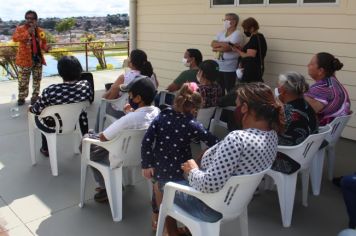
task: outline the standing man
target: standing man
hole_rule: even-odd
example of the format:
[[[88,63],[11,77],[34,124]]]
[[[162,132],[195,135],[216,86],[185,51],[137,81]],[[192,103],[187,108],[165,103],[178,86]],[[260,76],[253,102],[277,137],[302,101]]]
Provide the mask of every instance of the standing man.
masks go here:
[[[13,35],[13,42],[19,42],[18,52],[16,58],[16,64],[19,68],[18,89],[19,89],[18,102],[19,107],[24,104],[29,92],[29,80],[32,72],[33,82],[33,91],[31,99],[31,104],[35,103],[38,97],[40,89],[40,85],[42,74],[42,65],[46,65],[45,59],[44,59],[42,51],[43,50],[47,52],[51,48],[46,44],[45,33],[42,29],[37,26],[38,17],[36,11],[28,10],[25,15],[25,24],[17,27]]]
[[[237,14],[233,13],[226,13],[225,17],[223,22],[224,30],[217,34],[215,40],[212,41],[211,45],[212,49],[217,55],[216,61],[218,62],[219,66],[219,75],[218,82],[223,90],[223,94],[225,94],[225,89],[227,93],[234,88],[236,81],[236,71],[238,63],[239,53],[232,51],[232,45],[237,44],[243,47],[243,36],[237,28],[239,22],[239,18]]]

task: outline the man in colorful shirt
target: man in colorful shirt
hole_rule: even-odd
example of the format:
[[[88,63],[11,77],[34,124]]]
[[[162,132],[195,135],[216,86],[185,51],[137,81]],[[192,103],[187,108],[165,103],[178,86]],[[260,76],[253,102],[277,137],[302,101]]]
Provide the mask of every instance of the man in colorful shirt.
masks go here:
[[[33,91],[31,100],[31,104],[35,103],[38,97],[40,89],[40,83],[42,75],[42,65],[46,65],[45,59],[44,59],[42,51],[43,50],[47,52],[50,48],[46,43],[45,34],[43,30],[37,26],[37,21],[38,17],[36,12],[30,10],[26,12],[25,17],[26,21],[25,25],[18,26],[15,31],[13,35],[13,42],[19,42],[18,52],[16,58],[16,64],[19,68],[19,76],[18,80],[19,86],[18,105],[22,105],[25,103],[25,99],[28,95],[29,91],[29,81],[31,73],[33,77]]]

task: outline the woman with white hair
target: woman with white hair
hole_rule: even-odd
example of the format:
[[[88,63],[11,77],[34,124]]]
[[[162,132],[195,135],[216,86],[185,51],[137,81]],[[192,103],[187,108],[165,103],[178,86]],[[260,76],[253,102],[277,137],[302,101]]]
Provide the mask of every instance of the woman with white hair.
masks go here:
[[[318,128],[318,122],[314,110],[304,99],[304,93],[308,91],[309,86],[304,77],[304,76],[296,72],[288,72],[279,76],[278,86],[275,91],[279,99],[284,105],[285,117],[286,117],[285,132],[279,135],[278,145],[292,146],[297,145],[304,141],[309,135],[317,132]],[[276,159],[272,167],[274,170],[289,174],[294,172],[299,168],[299,164],[296,163],[291,159],[285,155],[279,154]]]

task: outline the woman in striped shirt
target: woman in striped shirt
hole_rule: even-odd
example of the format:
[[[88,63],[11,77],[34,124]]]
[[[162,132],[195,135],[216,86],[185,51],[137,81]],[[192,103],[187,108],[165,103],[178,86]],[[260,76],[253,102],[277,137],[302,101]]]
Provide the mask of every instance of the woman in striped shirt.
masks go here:
[[[342,69],[343,65],[339,60],[329,53],[323,52],[313,55],[313,57],[308,65],[308,73],[315,82],[310,88],[308,92],[304,94],[305,99],[311,106],[317,114],[320,125],[325,125],[331,122],[336,117],[350,114],[350,100],[347,91],[335,76],[335,72]]]

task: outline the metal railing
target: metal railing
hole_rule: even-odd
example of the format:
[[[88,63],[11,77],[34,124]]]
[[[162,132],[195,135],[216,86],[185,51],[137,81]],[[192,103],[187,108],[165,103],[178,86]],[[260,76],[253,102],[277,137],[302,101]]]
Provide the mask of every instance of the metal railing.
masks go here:
[[[125,49],[127,51],[127,55],[129,55],[129,42],[128,40],[125,40],[121,41],[103,41],[89,42],[57,43],[52,43],[48,44],[53,48],[51,49],[59,48],[58,46],[65,46],[65,50],[61,51],[62,50],[57,50],[54,52],[58,53],[63,52],[85,52],[85,59],[86,63],[85,68],[87,72],[88,70],[88,60],[89,52],[91,52],[92,51],[89,45],[89,44],[94,43],[105,43],[106,46],[102,48],[102,50],[107,51],[111,50],[112,51]],[[0,50],[1,48],[10,47],[16,47],[18,46],[10,45],[0,45]],[[50,54],[51,50],[47,53]],[[3,56],[0,53],[0,57]]]

